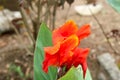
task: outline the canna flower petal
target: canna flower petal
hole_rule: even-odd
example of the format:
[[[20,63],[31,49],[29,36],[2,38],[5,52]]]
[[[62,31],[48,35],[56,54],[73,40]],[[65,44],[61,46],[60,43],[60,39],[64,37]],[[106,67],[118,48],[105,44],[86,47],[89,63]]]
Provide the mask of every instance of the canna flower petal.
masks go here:
[[[81,63],[82,68],[83,72],[83,76],[85,79],[87,68],[87,61],[85,59],[85,61]]]
[[[72,50],[78,46],[79,42],[79,40],[77,36],[75,35],[71,35],[71,36],[67,38],[67,39],[62,42],[60,49],[61,52],[66,51],[68,51]]]
[[[77,34],[80,40],[81,39],[82,39],[86,37],[91,33],[90,29],[90,25],[88,24],[87,24],[83,26],[77,31],[76,35]]]
[[[60,33],[58,29],[56,30],[54,30],[53,33],[52,37],[53,43],[54,44],[58,44],[56,43],[60,42],[64,40],[64,38]]]
[[[73,57],[77,57],[79,55],[78,59],[79,58],[83,58],[86,59],[88,55],[89,51],[89,48],[84,48],[86,49],[80,48],[76,48],[74,52],[75,53]]]
[[[68,21],[64,24],[64,25],[59,28],[59,32],[60,32],[62,36],[67,37],[68,37],[73,34],[75,34],[78,30],[78,28],[74,21],[70,20]]]
[[[49,53],[48,54],[52,55],[58,52],[60,47],[60,43],[59,42],[52,47],[45,47],[44,49],[45,53]]]
[[[73,61],[72,63],[76,68],[80,63],[81,65],[83,70],[84,78],[86,73],[87,67],[86,58],[87,58],[89,51],[89,49],[88,48],[84,49],[80,48],[77,48],[74,52],[74,54],[72,60]]]
[[[60,56],[60,65],[61,65],[65,62],[70,58],[71,58],[71,57],[73,54],[72,50],[73,50],[78,46],[79,42],[79,40],[77,36],[75,35],[73,35],[67,38],[67,39],[62,42],[59,52]]]
[[[67,60],[68,62],[68,59],[72,58],[73,52],[71,51],[67,51],[69,52],[62,53],[62,55],[60,55],[60,64],[61,66],[64,65]]]
[[[45,56],[45,60],[43,61],[43,65],[42,66],[43,70],[47,73],[48,71],[48,67],[52,65],[53,66],[58,66],[59,62],[58,61],[58,56],[60,55],[56,54],[52,55],[46,53]]]
[[[74,34],[76,34],[76,33],[78,30],[77,25],[73,22],[75,21],[70,20],[68,21],[63,25],[59,28],[53,31],[53,37],[52,35],[53,41],[54,44],[65,39],[65,38],[70,36]]]

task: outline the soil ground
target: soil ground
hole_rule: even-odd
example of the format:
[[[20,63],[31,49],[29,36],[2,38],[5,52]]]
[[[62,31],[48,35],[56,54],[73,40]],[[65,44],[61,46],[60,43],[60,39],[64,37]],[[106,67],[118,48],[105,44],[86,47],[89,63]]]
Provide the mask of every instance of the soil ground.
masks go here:
[[[97,56],[98,56],[105,53],[109,53],[115,58],[116,62],[116,64],[120,65],[120,14],[119,14],[109,6],[105,0],[99,0],[99,4],[100,2],[103,6],[103,8],[101,12],[95,15],[96,18],[98,19],[99,23],[97,22],[93,16],[82,16],[76,13],[74,9],[74,6],[83,4],[82,0],[75,0],[70,9],[68,4],[65,4],[65,6],[63,10],[59,8],[57,13],[56,22],[56,27],[58,27],[62,24],[67,20],[71,19],[75,21],[79,26],[81,26],[88,23],[91,25],[91,30],[92,32],[90,36],[82,41],[80,47],[87,47],[91,49],[91,51],[88,58],[88,65],[90,69],[93,79],[93,80],[97,80],[97,78],[100,72],[102,71],[106,73],[100,66],[100,65],[97,60]],[[33,72],[33,67],[32,69],[33,63],[33,56],[29,55],[26,54],[28,53],[24,50],[23,46],[21,46],[17,36],[15,35],[17,34],[6,34],[0,36],[0,80],[22,80],[26,79],[28,80],[32,80]],[[14,70],[13,69],[11,73],[11,68],[8,69],[9,66],[15,67],[20,66],[21,66],[21,71],[25,73],[23,74],[26,76],[20,76],[20,74],[19,70]],[[30,45],[29,44],[25,36],[22,35],[22,38],[25,44],[28,45]],[[108,43],[107,39],[106,39],[105,35],[110,38],[109,39],[110,43],[114,49],[114,50],[112,49]],[[100,27],[101,24],[102,28],[103,28],[105,33],[104,34]],[[115,51],[113,50],[117,51],[117,53],[113,52]],[[13,64],[17,65],[17,66],[11,65]],[[114,31],[116,32],[114,34],[113,30]],[[118,33],[116,33],[117,30]],[[100,25],[98,24],[100,23]],[[28,76],[30,77],[27,77]]]

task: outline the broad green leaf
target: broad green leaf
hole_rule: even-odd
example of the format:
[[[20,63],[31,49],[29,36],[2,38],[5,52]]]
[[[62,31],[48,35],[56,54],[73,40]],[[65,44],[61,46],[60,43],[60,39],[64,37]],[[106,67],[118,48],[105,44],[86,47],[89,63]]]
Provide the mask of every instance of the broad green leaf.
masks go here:
[[[59,79],[60,80],[83,80],[83,77],[81,73],[80,68],[79,70],[74,67],[72,67],[64,76]]]
[[[45,73],[42,69],[42,63],[44,59],[44,54],[43,47],[48,46],[52,46],[52,33],[51,32],[46,25],[47,24],[42,23],[40,27],[40,28],[37,39],[36,44],[34,55],[34,80],[56,80],[57,70],[55,67],[50,67],[48,73]]]
[[[116,10],[120,13],[120,0],[107,0],[108,3]]]
[[[92,80],[92,79],[89,69],[87,69],[85,80]]]
[[[84,80],[83,76],[83,72],[81,66],[76,67],[78,68],[73,67],[62,77],[58,80]],[[92,80],[89,70],[87,69],[85,80]]]

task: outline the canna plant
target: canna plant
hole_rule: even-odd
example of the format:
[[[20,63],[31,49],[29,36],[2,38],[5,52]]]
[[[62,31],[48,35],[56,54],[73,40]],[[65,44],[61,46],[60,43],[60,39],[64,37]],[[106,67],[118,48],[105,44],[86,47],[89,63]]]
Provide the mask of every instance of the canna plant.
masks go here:
[[[78,28],[74,21],[70,20],[57,29],[53,30],[53,32],[50,31],[48,27],[47,27],[45,23],[43,23],[41,24],[37,39],[36,44],[36,46],[34,56],[34,80],[92,80],[90,73],[87,66],[87,57],[89,53],[89,48],[79,48],[80,41],[89,35],[91,31],[90,30],[90,26],[91,25],[87,24],[83,26],[78,29]]]

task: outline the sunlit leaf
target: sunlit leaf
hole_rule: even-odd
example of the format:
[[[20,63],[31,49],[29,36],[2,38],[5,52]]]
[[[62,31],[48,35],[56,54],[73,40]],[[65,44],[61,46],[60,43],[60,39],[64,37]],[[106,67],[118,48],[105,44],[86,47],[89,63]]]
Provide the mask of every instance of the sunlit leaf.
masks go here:
[[[78,68],[73,67],[62,77],[58,80],[84,80],[83,76],[83,72],[81,66],[76,67]],[[87,69],[85,80],[92,80],[89,70]]]
[[[92,79],[89,69],[87,69],[85,80],[92,80]]]
[[[51,38],[52,33],[51,32],[46,25],[47,24],[42,23],[40,27],[40,28],[37,39],[36,44],[34,55],[34,80],[56,80],[57,70],[54,66],[54,68],[52,67],[50,67],[48,73],[45,73],[42,69],[42,63],[44,58],[44,54],[43,47],[47,46],[51,46],[52,44],[52,36]]]
[[[120,0],[107,0],[108,3],[116,10],[120,13]]]

